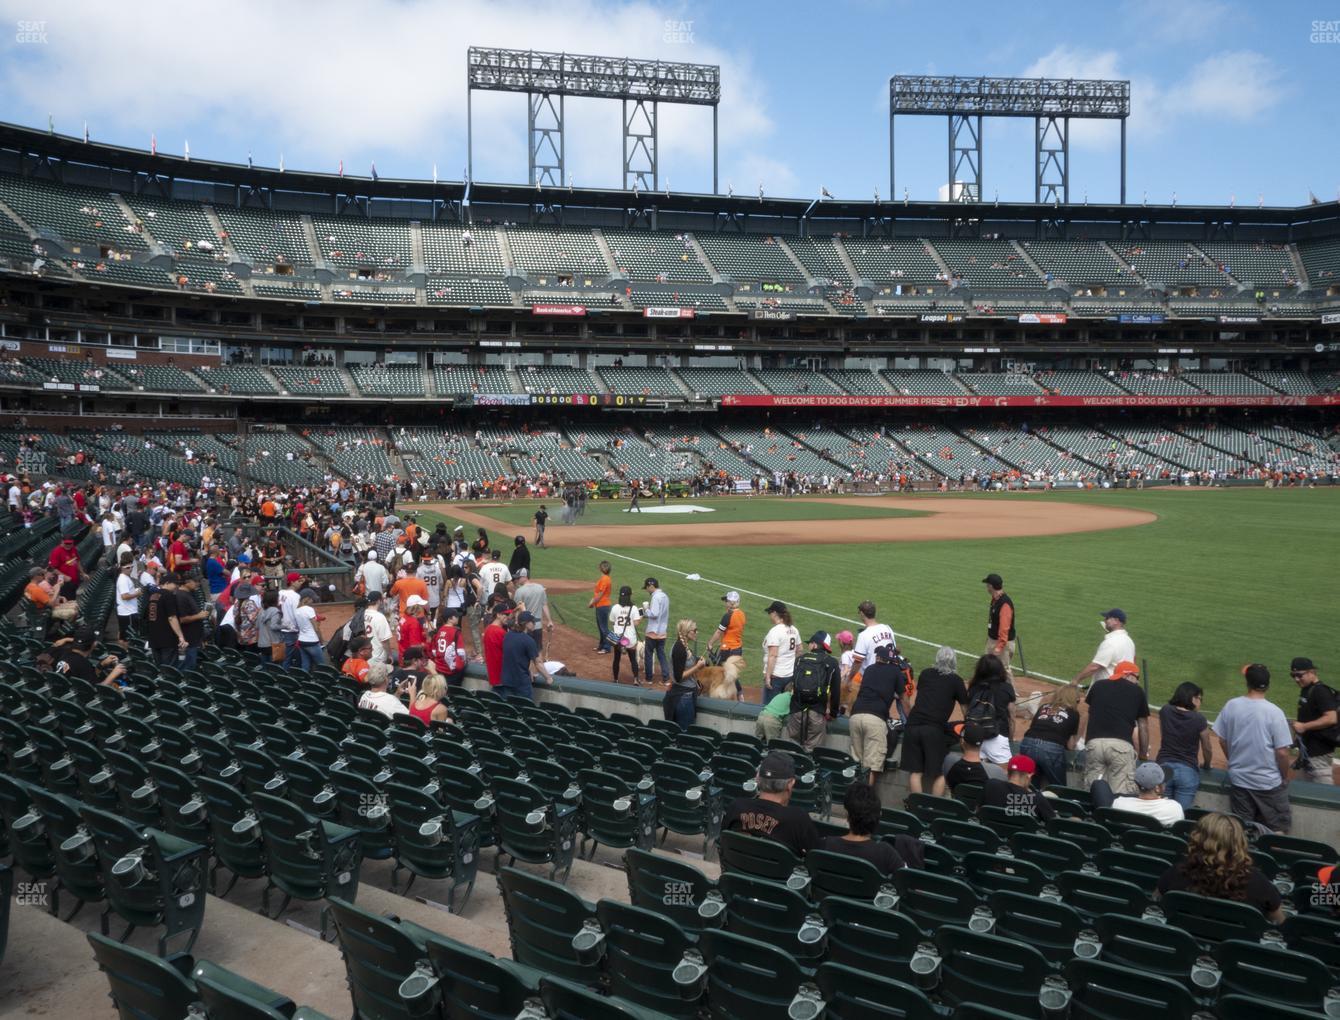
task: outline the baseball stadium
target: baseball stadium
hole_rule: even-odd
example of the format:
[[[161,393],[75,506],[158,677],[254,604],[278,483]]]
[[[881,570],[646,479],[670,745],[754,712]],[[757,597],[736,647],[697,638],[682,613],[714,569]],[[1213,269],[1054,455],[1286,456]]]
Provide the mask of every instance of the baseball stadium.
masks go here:
[[[882,197],[780,197],[721,179],[742,99],[719,64],[467,45],[463,65],[464,173],[410,177],[311,170],[110,142],[23,116],[0,131],[0,882],[0,1016],[140,1020],[847,1018],[926,1020],[1340,1018],[1340,825],[1334,580],[1340,547],[1340,201],[1156,203],[1128,186],[1128,148],[1142,152],[1139,86],[1126,78],[901,74],[878,79],[889,176]],[[574,187],[571,153],[591,124],[575,110],[622,109],[618,182]],[[1013,145],[1000,123],[1032,131],[1028,193],[1000,198],[982,157]],[[698,190],[672,190],[667,172],[677,115],[698,124]],[[491,118],[525,106],[525,163],[495,171]],[[1089,200],[1084,130],[1111,130],[1111,199]],[[928,152],[948,178],[935,198],[915,198],[895,172]],[[883,157],[883,135],[826,153]],[[667,20],[666,46],[694,32]]]

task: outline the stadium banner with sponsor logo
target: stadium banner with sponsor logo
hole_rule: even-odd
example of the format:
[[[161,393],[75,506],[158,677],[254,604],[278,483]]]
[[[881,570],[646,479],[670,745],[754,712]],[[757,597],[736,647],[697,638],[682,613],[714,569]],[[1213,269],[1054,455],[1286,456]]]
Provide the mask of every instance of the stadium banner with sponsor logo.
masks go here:
[[[532,305],[532,314],[546,316],[558,316],[581,317],[586,316],[587,310],[585,306],[579,305],[546,305]]]
[[[695,309],[688,308],[661,306],[662,307],[644,307],[642,317],[658,319],[695,319]]]
[[[1321,324],[1327,325],[1334,324],[1340,324],[1340,312],[1335,313],[1326,313],[1321,315],[1320,320]]]
[[[599,394],[534,394],[531,403],[537,406],[588,406],[637,408],[646,406],[648,398],[644,395],[637,395],[603,393]]]
[[[107,349],[106,354],[109,359],[133,360],[137,360],[137,350],[112,347]]]
[[[1125,324],[1163,324],[1166,320],[1166,315],[1159,313],[1122,313],[1114,317],[1117,322]]]
[[[1023,313],[1018,315],[1017,321],[1022,324],[1066,324],[1068,317],[1065,313]]]
[[[795,320],[796,316],[795,312],[784,309],[769,307],[755,307],[750,312],[750,318],[756,320],[785,321]]]
[[[1221,324],[1258,324],[1260,320],[1259,316],[1241,315],[1219,315],[1217,321]]]
[[[94,393],[101,392],[99,384],[72,383],[57,381],[48,381],[43,383],[43,389],[67,392],[87,392]]]
[[[492,394],[476,393],[470,395],[472,405],[477,406],[529,406],[532,402],[532,394]]]
[[[962,321],[965,315],[958,313],[924,313],[919,315],[919,321],[929,323],[952,323]]]
[[[1062,395],[1040,394],[1035,396],[925,395],[842,395],[820,394],[777,395],[743,394],[722,396],[719,403],[722,408],[1029,408],[1053,407],[1072,408],[1097,407],[1105,408],[1148,407],[1170,408],[1181,407],[1285,407],[1340,406],[1340,394],[1313,396],[1218,395],[1208,394],[1173,395]]]

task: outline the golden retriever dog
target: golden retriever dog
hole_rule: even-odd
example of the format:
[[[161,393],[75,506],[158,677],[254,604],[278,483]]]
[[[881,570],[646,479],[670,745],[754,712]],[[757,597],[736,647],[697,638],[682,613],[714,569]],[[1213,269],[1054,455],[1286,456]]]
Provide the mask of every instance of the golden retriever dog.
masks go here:
[[[743,656],[732,656],[721,666],[707,665],[694,674],[699,683],[703,697],[734,701],[739,699],[737,680],[745,665]]]

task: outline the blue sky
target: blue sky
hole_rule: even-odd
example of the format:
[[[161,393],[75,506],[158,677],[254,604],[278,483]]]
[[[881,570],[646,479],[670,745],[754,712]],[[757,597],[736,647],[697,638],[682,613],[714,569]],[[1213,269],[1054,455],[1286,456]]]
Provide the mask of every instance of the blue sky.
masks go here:
[[[721,179],[741,193],[812,197],[824,185],[837,197],[888,196],[887,79],[896,72],[1129,78],[1132,82],[1128,199],[1190,203],[1303,204],[1311,191],[1328,201],[1340,190],[1340,135],[1333,126],[1340,79],[1340,42],[1312,41],[1315,21],[1340,41],[1340,1],[1249,3],[1226,0],[1119,0],[1099,5],[924,4],[891,0],[827,0],[823,2],[621,3],[579,0],[556,4],[494,2],[235,0],[224,6],[154,0],[119,5],[88,0],[0,0],[0,119],[81,134],[86,120],[93,139],[146,148],[154,134],[161,151],[242,162],[310,169],[366,175],[374,160],[380,176],[461,178],[465,164],[465,50],[470,43],[722,64]],[[526,176],[525,99],[519,95],[475,94],[475,179],[518,182]],[[568,105],[568,170],[577,186],[614,186],[620,182],[619,104],[576,99]],[[698,108],[662,108],[660,172],[674,190],[711,190],[710,113]],[[946,125],[941,118],[899,119],[898,198],[935,199],[946,180]],[[995,121],[985,131],[984,196],[1023,200],[1032,196],[1031,121]],[[1071,161],[1072,199],[1108,202],[1118,194],[1116,125],[1097,123],[1074,127]]]

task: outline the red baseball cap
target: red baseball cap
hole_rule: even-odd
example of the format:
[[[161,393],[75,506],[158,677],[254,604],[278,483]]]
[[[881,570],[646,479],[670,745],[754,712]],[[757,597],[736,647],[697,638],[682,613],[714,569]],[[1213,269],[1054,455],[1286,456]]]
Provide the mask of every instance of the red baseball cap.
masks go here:
[[[290,584],[302,578],[303,575],[298,572],[290,572],[286,575],[285,582],[286,584]]]
[[[1033,759],[1026,755],[1018,754],[1013,756],[1009,759],[1007,767],[1010,772],[1017,772],[1029,775],[1034,775],[1036,771],[1036,765]]]

